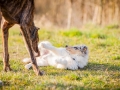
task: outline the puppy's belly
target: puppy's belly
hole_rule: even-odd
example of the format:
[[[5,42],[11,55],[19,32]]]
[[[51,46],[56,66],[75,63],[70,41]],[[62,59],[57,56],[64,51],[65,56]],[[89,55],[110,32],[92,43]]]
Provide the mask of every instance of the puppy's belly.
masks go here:
[[[64,68],[67,63],[66,60],[62,57],[56,56],[52,56],[54,57],[48,57],[48,64],[51,66],[53,66],[57,68],[58,67],[61,67],[62,68],[63,66]],[[62,66],[60,66],[60,65],[61,65]]]
[[[54,56],[50,57],[47,57],[48,64],[51,66],[52,66],[56,67],[57,65],[56,58],[58,57],[52,57]]]

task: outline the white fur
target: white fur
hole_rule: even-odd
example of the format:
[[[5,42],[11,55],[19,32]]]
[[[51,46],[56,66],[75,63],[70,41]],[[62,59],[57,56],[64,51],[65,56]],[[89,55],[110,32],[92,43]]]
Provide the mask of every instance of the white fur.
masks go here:
[[[43,42],[39,43],[38,47],[40,51],[41,55],[40,57],[36,57],[37,65],[40,66],[51,66],[62,69],[66,69],[77,70],[79,66],[81,68],[82,68],[87,65],[88,61],[88,52],[87,55],[84,56],[75,54],[71,54],[65,49],[67,48],[61,48],[63,47],[58,48],[53,46],[50,42],[46,41],[41,41]],[[32,61],[29,59],[31,58],[26,58],[24,59],[23,60],[24,64],[25,63]],[[30,69],[28,68],[32,67],[32,64],[30,63],[28,64],[26,64],[25,67],[26,69]],[[75,60],[72,59],[74,58]]]

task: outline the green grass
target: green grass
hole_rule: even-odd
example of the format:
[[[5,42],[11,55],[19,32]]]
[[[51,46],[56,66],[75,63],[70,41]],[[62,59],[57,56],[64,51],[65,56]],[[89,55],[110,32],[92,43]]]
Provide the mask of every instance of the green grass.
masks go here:
[[[83,69],[78,70],[74,71],[70,70],[63,70],[57,69],[53,67],[47,66],[49,67],[39,67],[40,69],[41,70],[45,72],[45,76],[36,76],[32,70],[27,71],[29,70],[24,69],[24,64],[22,63],[22,59],[29,56],[25,47],[22,37],[19,33],[20,33],[19,29],[12,29],[10,30],[9,41],[10,64],[13,70],[13,71],[9,72],[5,72],[1,69],[3,69],[2,56],[2,40],[0,37],[0,78],[4,83],[4,84],[0,89],[7,90],[39,90],[43,89],[64,90],[111,90],[119,90],[120,88],[120,30],[119,28],[115,28],[112,26],[101,28],[97,26],[93,27],[95,26],[89,27],[88,26],[81,29],[72,28],[69,30],[51,30],[41,29],[39,32],[40,41],[45,40],[51,41],[50,42],[54,45],[58,47],[65,46],[66,44],[71,45],[81,44],[85,44],[88,46],[90,54],[89,55],[89,62],[87,66]],[[1,33],[0,36],[1,38]]]

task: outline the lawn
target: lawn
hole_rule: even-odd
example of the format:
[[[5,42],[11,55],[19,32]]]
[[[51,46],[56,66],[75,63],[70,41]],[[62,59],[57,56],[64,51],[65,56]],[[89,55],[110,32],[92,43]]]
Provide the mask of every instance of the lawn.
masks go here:
[[[39,67],[39,69],[45,72],[45,76],[36,76],[32,69],[30,70],[26,70],[22,61],[23,58],[29,57],[29,56],[26,49],[24,44],[22,35],[20,35],[20,31],[19,28],[13,28],[10,30],[9,41],[9,42],[10,64],[13,70],[13,71],[9,72],[5,72],[1,69],[3,69],[2,56],[2,41],[0,37],[0,80],[2,80],[4,84],[0,89],[7,90],[39,90],[43,89],[54,90],[102,90],[100,89],[109,90],[120,90],[120,28],[117,27],[113,25],[103,27],[86,25],[86,26],[80,29],[74,28],[68,29],[70,30],[60,29],[42,29],[39,31],[39,35],[40,41],[44,40],[48,40],[49,41],[54,45],[58,47],[64,47],[65,45],[69,45],[84,44],[88,46],[89,50],[89,62],[87,66],[83,69],[78,70],[74,71],[70,70],[65,70],[57,69],[53,67],[50,66],[46,67]],[[0,36],[1,38],[1,34],[0,32]]]

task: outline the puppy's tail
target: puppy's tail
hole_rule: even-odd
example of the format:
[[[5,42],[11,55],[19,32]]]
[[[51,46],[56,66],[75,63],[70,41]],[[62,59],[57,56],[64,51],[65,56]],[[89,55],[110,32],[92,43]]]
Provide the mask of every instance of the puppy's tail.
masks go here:
[[[25,58],[24,60],[23,58],[23,63],[30,63],[31,59],[29,58]]]

